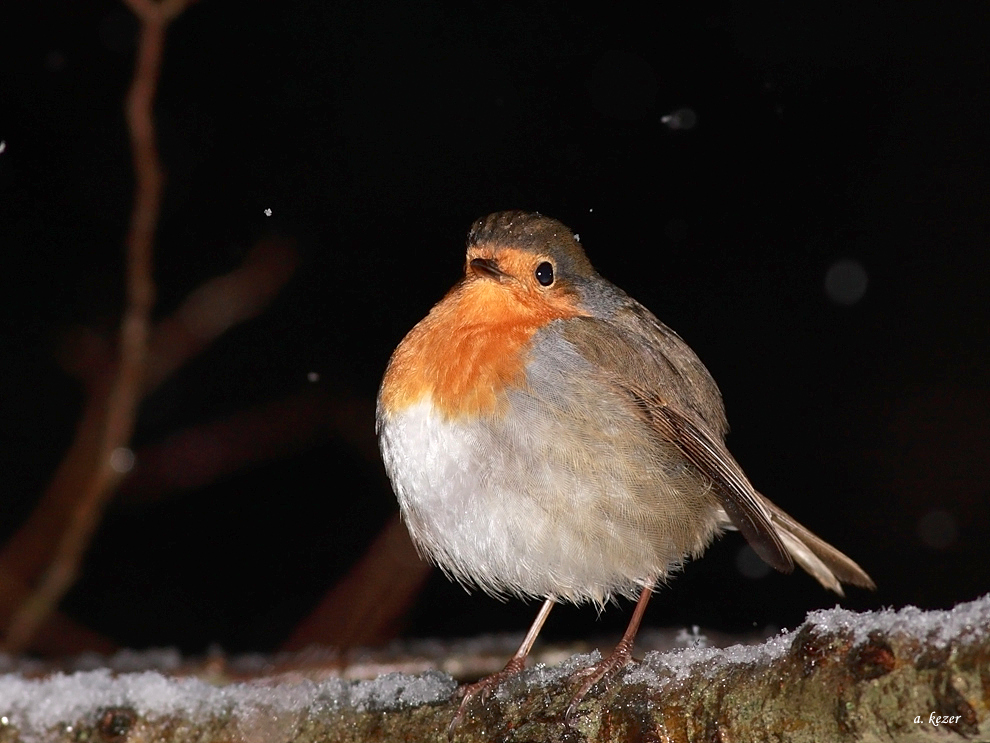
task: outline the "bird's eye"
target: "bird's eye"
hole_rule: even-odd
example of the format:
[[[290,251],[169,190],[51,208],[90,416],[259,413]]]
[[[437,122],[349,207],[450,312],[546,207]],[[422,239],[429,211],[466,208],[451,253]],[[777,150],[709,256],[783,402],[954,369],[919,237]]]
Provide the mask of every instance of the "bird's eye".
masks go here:
[[[543,286],[550,286],[554,281],[554,271],[551,263],[545,261],[538,265],[535,271],[535,275],[539,283]]]

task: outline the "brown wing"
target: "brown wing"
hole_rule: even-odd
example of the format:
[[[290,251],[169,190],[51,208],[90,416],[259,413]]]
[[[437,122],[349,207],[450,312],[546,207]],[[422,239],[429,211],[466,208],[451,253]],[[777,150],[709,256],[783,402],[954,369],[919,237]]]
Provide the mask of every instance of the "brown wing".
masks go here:
[[[636,305],[637,316],[614,322],[585,317],[563,321],[564,336],[586,358],[602,371],[608,381],[626,394],[660,437],[674,444],[683,454],[686,460],[712,483],[714,492],[729,517],[761,558],[778,570],[789,573],[793,568],[793,561],[772,523],[770,513],[740,467],[722,443],[724,412],[719,392],[707,371],[688,346],[640,305]],[[645,320],[652,320],[645,333],[642,324]]]
[[[655,429],[665,438],[674,442],[689,461],[715,483],[715,492],[726,513],[759,556],[773,567],[783,572],[793,571],[793,561],[771,520],[771,515],[741,469],[722,444],[676,409],[661,403],[647,404],[647,409]]]

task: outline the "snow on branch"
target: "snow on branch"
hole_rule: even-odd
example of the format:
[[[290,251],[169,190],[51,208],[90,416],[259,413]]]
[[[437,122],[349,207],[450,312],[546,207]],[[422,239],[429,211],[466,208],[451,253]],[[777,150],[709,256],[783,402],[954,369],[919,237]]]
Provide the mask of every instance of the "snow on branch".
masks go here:
[[[563,717],[574,688],[569,676],[592,660],[592,655],[576,656],[557,666],[538,666],[503,684],[487,701],[475,700],[454,739],[465,741],[761,741],[906,741],[984,739],[990,738],[990,595],[947,611],[893,610],[860,614],[841,609],[813,612],[802,626],[758,645],[652,652],[628,669],[609,688],[595,687],[570,724]],[[15,673],[0,677],[0,741],[102,740],[211,741],[299,741],[446,740],[446,728],[457,706],[456,681],[437,670],[415,675],[391,673],[370,681],[347,681],[338,677],[316,682],[286,674],[219,686],[191,677],[174,678],[152,671],[124,673],[105,669],[31,679]]]

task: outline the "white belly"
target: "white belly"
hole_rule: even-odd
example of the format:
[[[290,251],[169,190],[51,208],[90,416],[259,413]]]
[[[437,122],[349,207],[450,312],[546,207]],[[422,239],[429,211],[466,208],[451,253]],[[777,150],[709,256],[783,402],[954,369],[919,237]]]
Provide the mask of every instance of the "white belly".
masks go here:
[[[596,426],[596,435],[576,452],[574,442],[563,439],[553,419],[529,403],[514,406],[513,427],[495,420],[472,422],[444,420],[426,399],[394,415],[379,417],[380,441],[384,461],[411,536],[421,551],[455,579],[495,595],[522,595],[604,603],[615,595],[635,596],[641,587],[662,578],[688,554],[700,553],[717,531],[716,503],[691,474],[661,477],[660,465],[640,450],[614,446],[615,434],[605,420]],[[698,491],[692,499],[676,494],[686,490]]]

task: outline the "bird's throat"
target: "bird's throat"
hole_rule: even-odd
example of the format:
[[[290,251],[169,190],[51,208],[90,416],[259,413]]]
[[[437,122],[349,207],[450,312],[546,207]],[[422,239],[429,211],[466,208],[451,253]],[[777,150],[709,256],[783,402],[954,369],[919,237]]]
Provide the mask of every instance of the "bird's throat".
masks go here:
[[[525,385],[525,367],[532,338],[540,328],[555,320],[585,314],[575,307],[559,303],[552,304],[489,279],[477,278],[461,282],[406,336],[393,355],[383,381],[380,398],[384,414],[396,413],[427,398],[438,413],[451,420],[474,416],[498,414],[506,389]]]

